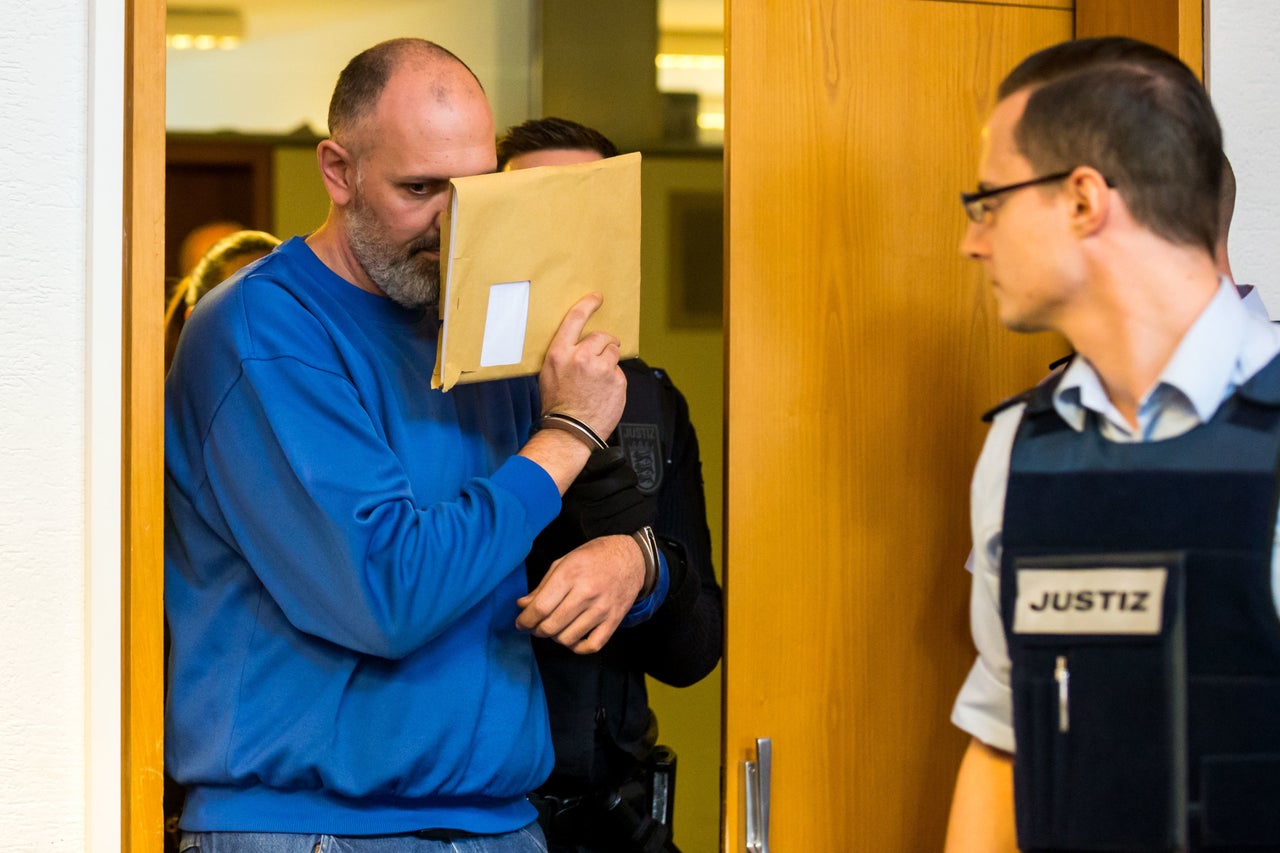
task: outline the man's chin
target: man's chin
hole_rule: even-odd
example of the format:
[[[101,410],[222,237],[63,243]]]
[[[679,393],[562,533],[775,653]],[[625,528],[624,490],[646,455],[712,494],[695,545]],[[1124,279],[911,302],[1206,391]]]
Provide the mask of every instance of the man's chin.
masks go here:
[[[402,307],[413,310],[422,309],[430,309],[439,305],[440,299],[440,288],[439,283],[434,281],[427,283],[416,282],[408,286],[399,282],[378,283],[381,290],[387,298]]]
[[[1018,310],[1018,308],[1001,289],[998,283],[993,280],[991,285],[996,307],[996,316],[1001,325],[1007,329],[1018,333],[1039,331],[1039,328],[1032,328],[1033,324],[1028,316]]]
[[[1010,316],[1001,312],[1000,319],[1003,326],[1013,332],[1031,334],[1048,330],[1049,326],[1037,318],[1017,315]]]
[[[439,302],[440,285],[439,266],[438,262],[418,263],[409,275],[405,275],[409,271],[402,268],[390,281],[376,282],[388,298],[405,308],[416,309],[437,307]]]
[[[407,309],[414,310],[439,308],[438,289],[428,293],[417,291],[411,293],[402,291],[396,288],[383,288],[384,294],[395,303]]]

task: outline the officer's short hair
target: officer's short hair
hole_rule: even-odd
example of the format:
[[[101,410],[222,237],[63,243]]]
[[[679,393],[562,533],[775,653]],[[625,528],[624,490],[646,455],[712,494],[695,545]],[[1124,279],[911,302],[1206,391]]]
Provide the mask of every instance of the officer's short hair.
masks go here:
[[[1146,69],[1161,75],[1199,83],[1192,71],[1176,56],[1161,48],[1146,42],[1124,36],[1106,36],[1073,40],[1059,43],[1033,53],[1020,62],[1003,80],[998,90],[998,98],[1002,100],[1015,92],[1032,85],[1040,85],[1057,78],[1089,68],[1107,64],[1127,64]]]
[[[500,171],[513,158],[521,155],[544,150],[593,150],[605,158],[616,156],[619,152],[614,143],[597,130],[567,119],[555,117],[548,117],[526,121],[510,128],[497,142],[497,164]]]
[[[1222,182],[1222,134],[1205,88],[1181,60],[1153,46],[1129,39],[1108,38],[1068,42],[1031,56],[1012,71],[1000,89],[1001,98],[1031,86],[1032,92],[1013,136],[1017,146],[1039,175],[1069,170],[1082,165],[1094,167],[1119,191],[1135,220],[1170,242],[1203,247],[1213,255],[1219,230],[1218,213]]]

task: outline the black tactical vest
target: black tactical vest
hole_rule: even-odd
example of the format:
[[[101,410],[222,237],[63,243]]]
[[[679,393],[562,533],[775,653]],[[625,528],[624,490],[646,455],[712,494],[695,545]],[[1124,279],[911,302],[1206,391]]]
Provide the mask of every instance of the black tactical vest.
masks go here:
[[[654,726],[648,704],[644,673],[629,666],[625,632],[615,635],[600,653],[582,656],[550,640],[534,637],[533,644],[547,699],[556,758],[551,785],[566,790],[614,784],[653,746]],[[619,424],[608,444],[622,447],[637,475],[641,492],[655,494],[664,478],[674,434],[674,411],[668,403],[665,390],[670,384],[664,373],[637,358],[621,362],[628,381],[626,404]],[[527,560],[531,587],[538,582],[552,559],[561,555],[542,551],[540,538]]]
[[[1016,814],[1019,845],[1024,850],[1280,850],[1280,629],[1271,588],[1271,558],[1277,513],[1277,472],[1280,461],[1280,363],[1277,358],[1227,400],[1209,422],[1168,441],[1128,444],[1104,440],[1092,413],[1082,434],[1063,423],[1050,403],[1056,380],[1031,391],[1013,446],[1002,537],[1001,610],[1012,662]]]

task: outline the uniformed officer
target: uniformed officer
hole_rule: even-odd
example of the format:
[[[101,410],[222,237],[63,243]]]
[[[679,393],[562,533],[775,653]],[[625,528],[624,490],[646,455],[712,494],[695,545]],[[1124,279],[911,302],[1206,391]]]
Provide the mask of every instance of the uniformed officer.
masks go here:
[[[567,495],[561,517],[538,538],[527,562],[531,585],[536,584],[548,564],[584,539],[652,527],[669,576],[665,601],[647,622],[620,630],[599,653],[583,656],[553,642],[535,638],[534,647],[547,696],[556,758],[552,776],[535,797],[551,851],[563,853],[671,851],[671,799],[674,794],[674,753],[658,745],[656,719],[647,705],[646,674],[674,686],[692,685],[712,671],[722,654],[722,597],[712,566],[698,445],[685,399],[664,371],[634,359],[620,362],[628,382],[624,415],[609,442],[612,450],[598,452]],[[615,144],[595,130],[565,119],[543,118],[512,127],[498,142],[498,168],[511,169],[589,162],[618,154]]]
[[[1274,560],[1280,426],[1280,330],[1249,312],[1213,264],[1222,168],[1222,134],[1206,93],[1189,68],[1161,50],[1126,39],[1107,38],[1061,44],[1029,57],[1006,78],[982,135],[978,189],[961,197],[970,220],[961,251],[984,264],[1003,324],[1016,331],[1062,333],[1077,354],[1064,371],[997,410],[974,476],[971,507],[975,558],[971,616],[979,656],[957,700],[952,720],[973,737],[958,773],[947,850],[1280,850],[1280,634]]]

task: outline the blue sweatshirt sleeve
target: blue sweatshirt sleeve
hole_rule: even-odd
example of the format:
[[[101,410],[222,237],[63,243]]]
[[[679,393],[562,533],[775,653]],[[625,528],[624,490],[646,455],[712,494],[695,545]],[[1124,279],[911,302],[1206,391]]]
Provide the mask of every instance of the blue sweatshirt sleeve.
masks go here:
[[[669,570],[665,555],[659,550],[656,582],[653,591],[647,596],[639,600],[634,604],[620,623],[620,627],[625,628],[641,624],[649,620],[663,604],[669,591],[670,579]]]
[[[551,478],[534,462],[517,456],[491,461],[492,442],[469,431],[457,418],[404,417],[399,413],[373,418],[370,403],[346,377],[289,358],[245,359],[242,374],[223,397],[200,449],[206,477],[204,515],[232,543],[295,628],[349,649],[386,658],[400,658],[427,644],[521,568],[532,539],[559,511],[560,497]],[[506,443],[517,450],[520,430],[505,411],[490,414],[514,432]]]

